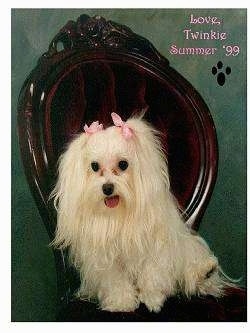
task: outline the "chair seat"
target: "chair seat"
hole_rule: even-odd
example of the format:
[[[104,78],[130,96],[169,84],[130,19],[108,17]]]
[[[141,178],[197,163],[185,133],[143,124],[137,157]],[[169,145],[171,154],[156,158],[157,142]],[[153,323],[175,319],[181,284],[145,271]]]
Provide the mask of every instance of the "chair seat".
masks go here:
[[[165,303],[160,313],[157,314],[149,312],[143,304],[134,312],[122,313],[124,312],[109,312],[100,310],[96,304],[85,301],[80,301],[72,300],[67,307],[62,310],[57,317],[57,321],[72,322],[129,322],[200,322],[208,321],[215,322],[220,321],[239,322],[246,321],[246,306],[247,298],[245,289],[237,288],[227,288],[225,296],[218,299],[211,296],[201,297],[192,297],[189,299],[182,297],[170,297]]]

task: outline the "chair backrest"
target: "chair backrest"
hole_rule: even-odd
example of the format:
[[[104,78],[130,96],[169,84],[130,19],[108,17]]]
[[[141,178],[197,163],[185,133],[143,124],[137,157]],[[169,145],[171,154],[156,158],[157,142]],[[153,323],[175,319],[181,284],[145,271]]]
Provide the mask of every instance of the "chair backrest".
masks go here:
[[[70,20],[53,39],[47,52],[41,56],[36,67],[25,81],[19,96],[18,109],[19,143],[27,178],[41,215],[51,238],[53,238],[56,222],[56,214],[52,204],[48,201],[48,197],[55,183],[57,174],[56,170],[58,158],[68,141],[77,133],[82,132],[84,124],[97,120],[108,126],[110,120],[110,113],[115,110],[126,120],[132,113],[139,112],[143,108],[148,108],[144,117],[162,132],[162,142],[167,155],[172,190],[183,210],[184,219],[192,228],[197,229],[212,192],[216,177],[218,156],[217,149],[216,131],[208,108],[199,94],[188,81],[170,66],[168,60],[161,55],[148,40],[135,34],[128,28],[98,16],[91,18],[86,15],[81,15],[76,22]],[[63,258],[59,257],[59,265],[64,266]]]

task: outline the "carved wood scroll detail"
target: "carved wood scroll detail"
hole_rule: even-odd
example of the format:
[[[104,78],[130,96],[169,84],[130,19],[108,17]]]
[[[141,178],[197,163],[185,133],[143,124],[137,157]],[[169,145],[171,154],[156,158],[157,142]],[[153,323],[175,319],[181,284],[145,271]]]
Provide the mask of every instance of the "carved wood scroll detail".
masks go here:
[[[70,20],[59,32],[53,39],[48,50],[44,55],[44,57],[50,57],[59,52],[58,49],[59,43],[62,43],[64,50],[83,49],[89,50],[108,49],[113,51],[118,50],[123,50],[127,52],[142,55],[155,62],[164,66],[168,66],[169,64],[168,60],[162,56],[148,40],[134,33],[131,29],[124,25],[122,25],[106,19],[100,16],[89,17],[88,15],[83,14],[75,21]]]

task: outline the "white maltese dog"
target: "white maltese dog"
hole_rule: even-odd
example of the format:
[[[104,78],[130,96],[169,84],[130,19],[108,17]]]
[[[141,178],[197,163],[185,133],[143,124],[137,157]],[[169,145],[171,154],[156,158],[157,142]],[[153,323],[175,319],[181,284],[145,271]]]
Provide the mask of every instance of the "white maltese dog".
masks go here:
[[[187,296],[196,295],[222,295],[226,283],[221,276],[217,260],[203,239],[191,232],[182,219],[176,201],[171,192],[167,164],[157,131],[139,117],[130,119],[125,122],[115,113],[111,113],[114,125],[105,129],[98,121],[84,127],[85,131],[73,140],[59,160],[59,179],[53,192],[58,212],[58,220],[56,234],[53,244],[59,248],[68,248],[73,265],[80,271],[81,285],[77,295],[82,299],[98,298],[101,308],[110,311],[134,311],[142,301],[150,311],[159,312],[167,297],[181,292]]]

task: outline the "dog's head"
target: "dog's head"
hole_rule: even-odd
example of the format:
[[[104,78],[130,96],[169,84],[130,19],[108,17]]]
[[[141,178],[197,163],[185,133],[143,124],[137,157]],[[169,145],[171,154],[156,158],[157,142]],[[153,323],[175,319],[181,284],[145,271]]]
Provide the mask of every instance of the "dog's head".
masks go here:
[[[85,125],[85,132],[81,134],[71,142],[59,162],[59,178],[54,193],[55,198],[58,203],[58,225],[62,224],[70,232],[73,223],[81,224],[85,217],[102,220],[103,217],[111,217],[122,220],[123,222],[142,219],[142,215],[156,207],[158,202],[162,202],[163,196],[169,192],[169,181],[165,156],[164,156],[157,131],[140,117],[128,119],[125,123],[117,114],[111,114],[115,125],[104,129],[97,121],[89,127]]]

